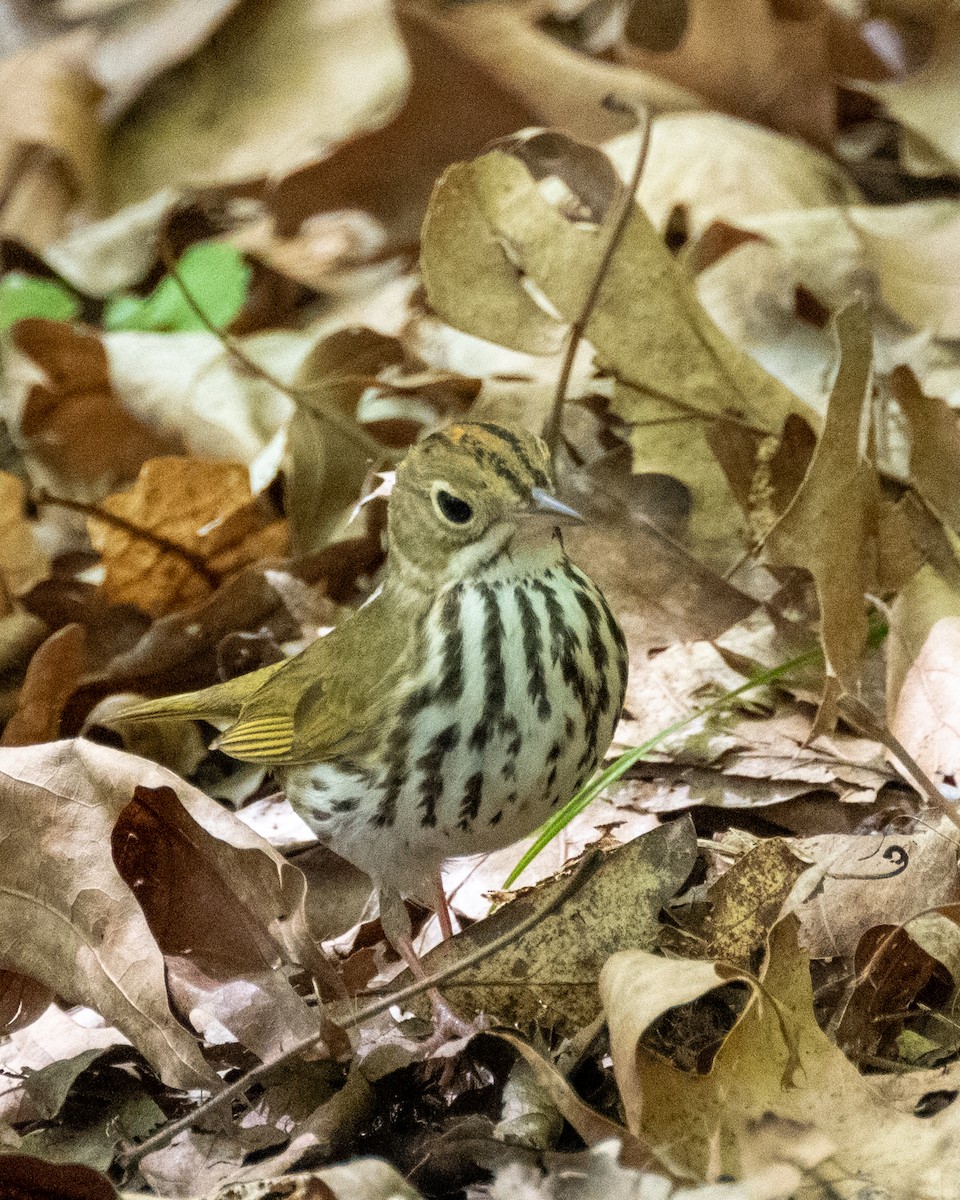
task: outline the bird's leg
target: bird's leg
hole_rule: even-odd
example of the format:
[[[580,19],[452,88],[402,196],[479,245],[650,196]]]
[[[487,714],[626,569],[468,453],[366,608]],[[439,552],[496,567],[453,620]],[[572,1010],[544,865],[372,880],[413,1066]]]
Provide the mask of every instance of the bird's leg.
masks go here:
[[[450,940],[453,936],[453,931],[450,911],[443,884],[442,874],[438,872],[434,881],[436,912],[439,922],[442,935],[444,941]]]
[[[398,892],[391,889],[380,889],[380,918],[387,940],[402,957],[416,980],[427,979],[427,973],[412,943],[412,930],[408,912]],[[427,991],[430,997],[437,1034],[442,1041],[445,1035],[461,1037],[477,1032],[476,1028],[463,1020],[452,1008],[436,988],[432,987]],[[449,929],[449,911],[445,917]]]

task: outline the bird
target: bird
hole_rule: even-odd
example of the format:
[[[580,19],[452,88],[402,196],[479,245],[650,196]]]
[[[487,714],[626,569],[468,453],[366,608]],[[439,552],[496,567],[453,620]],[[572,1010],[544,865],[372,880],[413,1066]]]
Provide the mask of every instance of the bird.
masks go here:
[[[566,556],[562,528],[583,518],[555,496],[549,449],[539,437],[519,425],[465,421],[428,434],[412,446],[398,466],[388,508],[383,584],[365,604],[294,657],[196,692],[141,703],[125,712],[124,719],[187,718],[210,721],[224,730],[213,746],[238,760],[272,767],[295,810],[328,847],[367,873],[379,890],[385,933],[412,968],[417,962],[401,897],[412,898],[437,911],[444,938],[453,934],[440,871],[445,860],[500,849],[532,833],[596,771],[612,740],[627,688],[628,654],[624,634],[600,588]]]

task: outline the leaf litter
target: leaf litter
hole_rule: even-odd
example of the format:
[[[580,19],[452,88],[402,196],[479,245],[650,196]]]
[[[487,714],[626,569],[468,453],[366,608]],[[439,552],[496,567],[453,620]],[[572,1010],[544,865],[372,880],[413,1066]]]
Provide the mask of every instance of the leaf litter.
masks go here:
[[[4,724],[0,797],[0,1183],[29,1195],[440,1197],[954,1196],[960,968],[958,832],[846,701],[865,704],[950,803],[960,794],[957,290],[953,278],[958,200],[954,17],[943,6],[892,4],[879,16],[848,8],[699,1],[666,17],[640,5],[379,4],[83,3],[5,7],[0,268],[0,699]],[[210,751],[210,727],[124,726],[113,719],[129,698],[206,686],[294,653],[373,593],[382,565],[383,499],[357,507],[422,432],[462,416],[512,418],[548,434],[561,404],[556,461],[565,495],[591,519],[570,545],[609,595],[628,633],[632,682],[612,755],[655,739],[506,889],[528,842],[444,872],[461,933],[449,944],[416,906],[409,911],[427,969],[476,1033],[437,1044],[422,988],[401,975],[361,873],[315,844],[265,773]],[[644,140],[624,114],[639,103],[653,113],[636,205],[624,193]],[[584,318],[564,394],[556,395],[571,324]],[[620,212],[626,227],[599,275]]]

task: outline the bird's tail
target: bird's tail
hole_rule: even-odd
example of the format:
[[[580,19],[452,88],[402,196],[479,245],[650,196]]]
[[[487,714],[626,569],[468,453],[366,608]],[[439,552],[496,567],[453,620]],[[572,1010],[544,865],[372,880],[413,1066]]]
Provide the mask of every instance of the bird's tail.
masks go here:
[[[261,686],[283,665],[282,661],[208,688],[147,701],[132,705],[110,719],[132,723],[156,719],[205,720],[217,725],[229,724],[237,720],[244,706]]]

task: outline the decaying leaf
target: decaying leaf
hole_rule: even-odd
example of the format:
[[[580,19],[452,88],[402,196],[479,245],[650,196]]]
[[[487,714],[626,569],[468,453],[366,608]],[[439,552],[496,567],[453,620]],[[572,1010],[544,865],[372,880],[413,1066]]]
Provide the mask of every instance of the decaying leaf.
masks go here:
[[[82,625],[70,624],[58,630],[43,642],[31,658],[17,702],[17,708],[5,725],[0,741],[0,747],[23,746],[56,740],[60,732],[60,721],[64,707],[78,684],[85,665],[85,635]]]
[[[39,545],[33,528],[24,513],[25,487],[21,480],[4,471],[0,471],[0,579],[9,595],[19,595],[47,576],[50,567]]]
[[[902,590],[893,605],[887,673],[887,698],[892,730],[925,771],[937,780],[954,779],[960,769],[960,597],[956,589],[931,565],[922,567]]]
[[[158,616],[207,596],[223,576],[259,559],[283,556],[287,546],[287,525],[262,511],[251,494],[248,470],[241,465],[188,458],[157,458],[144,464],[131,491],[110,496],[103,503],[103,510],[122,519],[118,526],[94,517],[89,520],[90,536],[106,567],[105,592],[115,603],[134,603],[143,610]]]
[[[571,1033],[597,1016],[596,981],[603,962],[616,946],[644,944],[653,945],[659,928],[658,917],[661,906],[679,890],[693,866],[695,847],[692,823],[685,819],[657,828],[607,855],[600,871],[555,912],[549,912],[532,931],[455,978],[444,989],[459,1011],[495,1013],[502,1022],[542,1022]],[[551,893],[564,884],[555,880],[523,894],[457,939],[457,945],[441,944],[423,960],[428,971],[438,970],[473,947],[488,942],[525,917],[533,907],[549,905]],[[629,912],[629,923],[621,918]]]
[[[196,1040],[173,1015],[165,978],[194,941],[204,947],[192,961],[195,969],[213,976],[227,967],[235,992],[223,997],[218,1020],[237,1025],[237,1037],[265,1049],[293,1022],[303,1030],[315,1022],[277,968],[293,952],[304,962],[318,965],[318,953],[302,925],[303,881],[298,872],[223,808],[163,769],[129,755],[82,740],[0,751],[4,870],[0,899],[0,963],[49,985],[69,1001],[87,1003],[124,1031],[166,1082],[178,1087],[209,1086],[217,1080],[201,1055]],[[223,915],[216,928],[201,918],[209,904]],[[260,995],[260,1014],[247,1008]],[[272,1019],[280,1010],[288,1014],[277,1025]],[[137,785],[149,789],[133,800]],[[246,980],[253,959],[260,964]]]
[[[676,210],[683,212],[689,238],[698,239],[714,222],[723,221],[739,226],[745,218],[774,213],[817,210],[839,204],[856,204],[861,198],[859,190],[833,159],[802,141],[776,134],[764,127],[715,112],[662,113],[652,122],[649,147],[637,197],[657,229],[663,231]],[[629,178],[639,149],[637,133],[616,137],[604,146],[623,179]]]
[[[865,1079],[819,1027],[814,1017],[808,965],[797,949],[795,922],[787,917],[772,930],[762,983],[706,962],[661,959],[639,950],[615,955],[605,968],[600,982],[610,1029],[614,1068],[631,1130],[654,1144],[669,1145],[674,1163],[702,1178],[710,1168],[738,1176],[743,1170],[737,1145],[747,1124],[768,1114],[814,1126],[828,1137],[836,1152],[820,1166],[819,1176],[840,1182],[853,1178],[896,1195],[909,1194],[923,1200],[942,1196],[956,1172],[956,1130],[960,1112],[955,1103],[928,1117],[915,1116],[905,1105],[886,1101],[875,1077]],[[660,1016],[679,1005],[687,1005],[738,978],[751,990],[748,1003],[705,1074],[688,1073],[647,1047],[643,1035]]]
[[[815,866],[800,879],[790,899],[790,907],[800,919],[800,942],[813,958],[851,958],[864,932],[880,924],[905,924],[922,912],[957,900],[960,895],[960,878],[957,871],[958,848],[948,828],[905,835],[838,835],[822,834],[792,842],[793,852],[803,861]]]
[[[4,415],[19,431],[40,482],[46,482],[52,491],[76,498],[97,500],[115,486],[131,481],[147,458],[182,452],[183,444],[177,433],[165,433],[134,416],[117,398],[110,381],[107,359],[100,338],[75,329],[68,323],[31,319],[19,322],[11,335],[17,355],[5,379]]]
[[[0,117],[0,174],[5,197],[3,229],[39,249],[65,232],[67,217],[82,211],[92,217],[101,203],[101,130],[96,111],[101,92],[83,60],[88,38],[82,32],[27,49],[3,62]]]
[[[868,634],[864,595],[869,590],[873,567],[871,539],[877,518],[878,484],[875,469],[869,460],[870,382],[872,348],[870,324],[864,305],[855,303],[838,317],[837,328],[842,353],[818,446],[798,492],[765,541],[767,559],[777,564],[803,567],[813,575],[820,607],[820,634],[826,658],[827,684],[817,729],[831,729],[835,720],[834,704],[840,689],[853,689]]]

